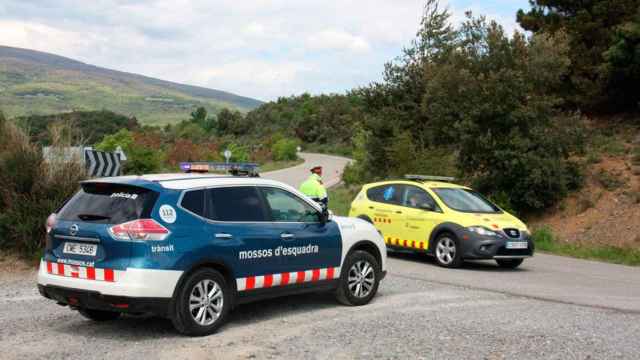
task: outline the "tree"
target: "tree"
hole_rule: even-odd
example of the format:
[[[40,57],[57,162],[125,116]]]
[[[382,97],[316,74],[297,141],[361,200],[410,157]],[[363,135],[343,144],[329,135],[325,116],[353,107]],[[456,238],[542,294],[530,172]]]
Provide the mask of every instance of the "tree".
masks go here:
[[[578,105],[587,109],[604,110],[624,110],[637,109],[636,102],[625,97],[637,95],[621,91],[626,85],[609,78],[616,74],[607,71],[605,53],[617,42],[615,34],[621,24],[631,21],[640,6],[640,0],[595,0],[587,1],[565,0],[530,0],[531,9],[527,11],[519,10],[517,14],[517,20],[524,29],[537,33],[555,33],[562,30],[568,34],[569,38],[571,66],[568,76],[571,82],[569,98]]]
[[[640,84],[640,7],[632,20],[623,23],[616,27],[614,32],[612,44],[604,54],[605,63],[604,68],[607,75],[607,80],[606,89],[609,93],[614,107],[625,109],[631,109],[640,107],[640,91],[638,91],[638,84]]]
[[[518,33],[509,39],[498,24],[470,16],[461,26],[459,39],[454,43],[458,51],[451,53],[448,59],[425,72],[427,86],[422,104],[423,112],[437,130],[438,137],[457,144],[459,170],[472,179],[481,190],[490,194],[506,192],[516,210],[539,210],[552,205],[565,196],[578,182],[576,166],[570,159],[575,148],[563,127],[566,122],[561,111],[562,99],[560,95],[563,77],[567,72],[570,63],[568,59],[569,47],[567,38],[560,33],[555,36],[543,34],[536,35],[529,41]]]
[[[190,117],[190,121],[195,124],[201,127],[201,128],[205,128],[206,127],[207,115],[207,110],[203,107],[198,107],[197,109],[191,112]]]

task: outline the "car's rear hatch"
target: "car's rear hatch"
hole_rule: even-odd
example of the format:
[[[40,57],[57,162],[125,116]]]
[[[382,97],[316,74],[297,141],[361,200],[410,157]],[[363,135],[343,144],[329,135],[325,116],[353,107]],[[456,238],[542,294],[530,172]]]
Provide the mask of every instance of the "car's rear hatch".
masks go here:
[[[131,252],[131,242],[114,239],[109,229],[115,225],[149,217],[159,193],[147,188],[118,183],[100,182],[88,182],[82,184],[82,188],[64,205],[56,215],[56,221],[49,234],[46,251],[49,256],[53,255],[56,261],[83,266],[123,270],[128,266]]]

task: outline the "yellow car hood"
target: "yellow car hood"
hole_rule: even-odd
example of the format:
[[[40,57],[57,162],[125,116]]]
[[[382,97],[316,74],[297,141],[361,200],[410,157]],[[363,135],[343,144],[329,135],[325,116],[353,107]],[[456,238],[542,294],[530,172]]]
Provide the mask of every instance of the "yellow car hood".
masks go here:
[[[508,228],[515,228],[523,231],[527,231],[526,225],[516,217],[506,212],[496,214],[476,213],[464,215],[464,225],[469,226],[483,226],[492,230]]]

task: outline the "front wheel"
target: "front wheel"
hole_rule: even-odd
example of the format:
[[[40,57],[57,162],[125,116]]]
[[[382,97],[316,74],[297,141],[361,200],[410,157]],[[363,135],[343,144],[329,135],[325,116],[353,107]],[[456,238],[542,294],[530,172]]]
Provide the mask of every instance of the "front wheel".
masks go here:
[[[378,288],[380,277],[380,266],[373,255],[365,251],[358,250],[351,253],[346,259],[341,271],[340,280],[336,295],[337,299],[343,304],[353,306],[360,306],[369,303],[376,293]]]
[[[201,336],[211,334],[224,323],[231,306],[231,291],[224,277],[217,270],[206,268],[197,271],[187,278],[179,292],[175,304],[175,312],[172,318],[173,325],[180,333],[192,336]]]
[[[502,268],[510,269],[514,269],[521,265],[523,263],[523,259],[496,259],[497,264]]]
[[[460,248],[456,237],[450,233],[444,233],[439,235],[435,243],[435,257],[438,265],[450,268],[456,268],[462,266],[462,260]]]

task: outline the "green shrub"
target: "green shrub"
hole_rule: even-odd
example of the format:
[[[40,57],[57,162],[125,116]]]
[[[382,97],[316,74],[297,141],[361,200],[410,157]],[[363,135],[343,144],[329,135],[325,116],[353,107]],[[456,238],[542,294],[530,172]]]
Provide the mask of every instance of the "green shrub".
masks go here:
[[[278,139],[272,146],[272,152],[273,160],[277,161],[296,160],[297,158],[297,149],[299,142],[293,139]]]
[[[222,147],[222,151],[223,153],[225,148],[226,149],[230,150],[232,154],[230,160],[232,162],[245,162],[249,161],[249,152],[246,147],[240,145],[235,143],[229,143],[226,147]]]
[[[601,168],[595,175],[597,180],[606,190],[610,191],[614,191],[626,184],[623,178],[618,174],[613,173],[605,170]]]
[[[41,148],[33,144],[23,131],[7,121],[0,115],[0,181],[3,185],[0,191],[0,247],[30,257],[37,255],[44,244],[45,232],[44,223],[49,214],[53,212],[77,190],[79,181],[85,179],[85,170],[79,159],[66,160],[61,156],[53,156],[45,163]],[[69,146],[73,142],[71,138],[74,127],[67,124],[57,124],[49,130],[54,153],[59,149]]]
[[[105,136],[101,142],[95,146],[97,150],[106,151],[115,151],[119,145],[126,154],[127,158],[123,165],[123,174],[138,174],[153,173],[158,171],[163,168],[164,160],[164,153],[158,149],[154,149],[135,142],[133,134],[126,129],[122,129],[116,133]]]
[[[534,230],[532,233],[532,237],[535,245],[538,250],[549,251],[553,250],[556,242],[556,239],[551,228],[547,226],[543,226]]]

